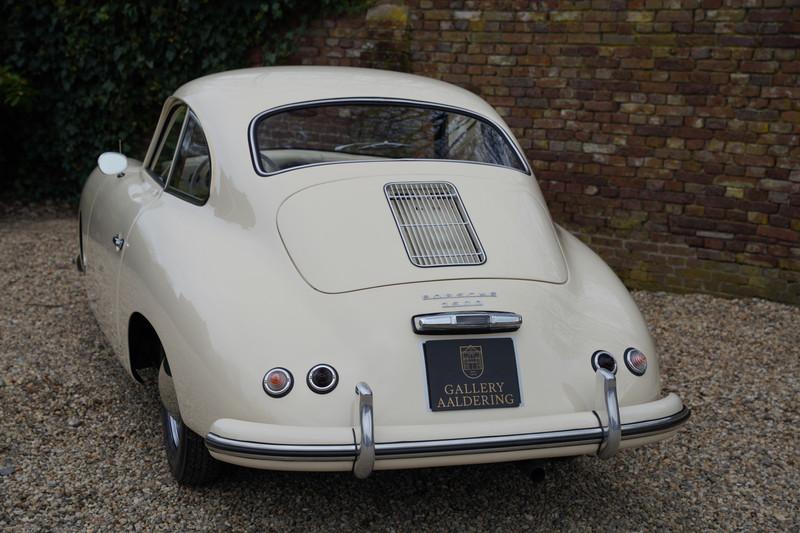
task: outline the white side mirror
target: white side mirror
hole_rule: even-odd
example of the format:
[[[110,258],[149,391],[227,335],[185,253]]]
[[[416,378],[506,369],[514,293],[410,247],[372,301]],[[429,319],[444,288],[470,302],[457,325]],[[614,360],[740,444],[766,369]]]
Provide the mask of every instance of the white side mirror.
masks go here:
[[[97,161],[100,171],[104,174],[121,176],[127,168],[128,164],[126,156],[120,153],[114,152],[105,152],[99,156]]]

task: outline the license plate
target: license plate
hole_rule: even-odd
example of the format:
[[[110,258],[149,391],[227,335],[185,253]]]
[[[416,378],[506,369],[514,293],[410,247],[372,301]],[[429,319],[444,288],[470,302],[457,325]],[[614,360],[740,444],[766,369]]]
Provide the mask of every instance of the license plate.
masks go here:
[[[492,338],[488,339],[446,340],[428,341],[424,343],[424,349],[430,408],[434,411],[519,407],[520,403],[519,383],[513,341],[509,338]]]

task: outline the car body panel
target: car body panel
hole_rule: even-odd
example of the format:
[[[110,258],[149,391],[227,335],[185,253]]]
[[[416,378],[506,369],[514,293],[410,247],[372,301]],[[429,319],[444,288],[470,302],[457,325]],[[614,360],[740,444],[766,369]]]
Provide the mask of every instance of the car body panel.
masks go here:
[[[119,290],[127,302],[121,308],[142,309],[154,304],[165,311],[145,315],[164,318],[166,323],[157,327],[171,362],[183,419],[196,431],[205,433],[215,420],[222,417],[290,425],[351,424],[352,389],[359,380],[369,382],[377,394],[410,398],[397,405],[376,404],[376,416],[390,424],[414,425],[497,418],[496,410],[435,413],[428,410],[421,343],[426,339],[412,332],[410,316],[444,310],[445,303],[469,301],[472,309],[493,308],[515,311],[524,316],[525,326],[515,333],[488,335],[515,339],[522,387],[523,406],[503,412],[503,417],[514,418],[588,410],[593,404],[593,373],[588,356],[599,347],[620,355],[629,345],[655,355],[655,350],[635,306],[614,275],[578,241],[560,232],[574,275],[563,285],[507,280],[455,280],[397,285],[335,295],[319,293],[305,283],[285,253],[269,253],[267,243],[280,251],[281,241],[274,229],[262,233],[258,224],[249,233],[236,226],[220,232],[211,215],[190,209],[169,195],[163,195],[143,213],[130,240],[147,242],[163,229],[180,223],[206,234],[207,248],[176,235],[160,235],[159,256],[128,258]],[[657,394],[657,360],[652,354],[650,371],[642,378],[619,372],[622,404],[653,400]],[[290,396],[272,399],[260,389],[265,370],[277,366],[290,368],[299,384]],[[331,393],[321,397],[303,385],[305,370],[324,361],[339,371],[340,385]],[[214,274],[221,271],[228,272],[222,284]],[[129,273],[141,270],[147,277],[136,279]]]
[[[385,163],[359,164],[359,177],[308,187],[290,196],[281,206],[277,216],[282,239],[295,265],[309,284],[321,292],[338,293],[386,285],[448,279],[502,278],[565,283],[567,275],[566,265],[547,211],[537,200],[529,177],[512,170],[498,169],[488,173],[483,166],[452,163],[425,164],[387,167]],[[485,264],[426,268],[415,266],[408,259],[399,233],[384,194],[384,186],[390,182],[443,182],[455,184],[473,224],[484,246],[487,258]]]
[[[115,352],[120,355],[120,359],[127,368],[129,362],[127,356],[127,340],[121,333],[117,308],[117,286],[121,264],[126,248],[117,249],[112,241],[116,235],[127,242],[128,234],[141,210],[161,193],[161,188],[147,176],[139,161],[129,159],[127,171],[121,176],[104,176],[97,169],[88,180],[88,186],[97,190],[87,214],[84,232],[86,283],[91,307],[103,332],[112,344]]]

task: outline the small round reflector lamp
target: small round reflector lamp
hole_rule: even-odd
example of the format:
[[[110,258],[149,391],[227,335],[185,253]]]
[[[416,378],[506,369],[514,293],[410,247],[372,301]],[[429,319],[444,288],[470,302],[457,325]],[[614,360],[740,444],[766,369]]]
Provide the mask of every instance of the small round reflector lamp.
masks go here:
[[[643,376],[647,369],[647,358],[642,352],[635,348],[629,348],[625,350],[624,357],[625,363],[628,369],[636,376]]]
[[[614,374],[617,372],[617,366],[616,361],[610,353],[604,350],[598,350],[592,354],[591,361],[592,367],[595,372],[598,368],[602,368]]]
[[[265,374],[262,385],[265,392],[269,395],[276,398],[284,396],[290,392],[293,386],[293,378],[291,374],[287,369],[278,367],[270,370]]]
[[[307,384],[311,390],[319,394],[326,394],[332,391],[338,383],[338,375],[335,369],[329,365],[325,364],[318,364],[311,368],[307,376]]]

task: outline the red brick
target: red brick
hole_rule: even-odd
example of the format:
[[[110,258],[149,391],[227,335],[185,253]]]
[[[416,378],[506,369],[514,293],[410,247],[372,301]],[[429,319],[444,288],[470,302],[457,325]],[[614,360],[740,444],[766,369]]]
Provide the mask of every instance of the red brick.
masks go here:
[[[772,61],[742,61],[739,66],[739,70],[742,72],[765,73],[773,73],[777,71],[780,63]]]
[[[743,7],[743,0],[633,0],[595,0],[570,7],[551,1],[545,11],[514,11],[514,7],[480,3],[465,8],[477,13],[456,15],[451,2],[432,0],[426,3],[410,2],[408,30],[388,30],[366,25],[363,16],[314,23],[297,45],[297,64],[347,64],[401,69],[454,82],[487,98],[514,129],[536,173],[554,219],[576,230],[614,266],[627,282],[652,286],[767,296],[800,303],[800,290],[781,290],[800,269],[800,182],[798,136],[800,128],[798,76],[800,72],[800,21],[796,20],[796,0],[759,0],[757,8]],[[647,275],[634,274],[626,257],[631,252],[645,265]],[[755,268],[769,278],[765,284],[749,285]],[[683,268],[697,269],[703,276],[682,277]]]
[[[796,242],[800,241],[800,232],[787,228],[778,228],[766,225],[759,225],[757,231],[758,235],[774,239],[792,242]]]
[[[763,46],[773,48],[791,48],[795,49],[800,48],[800,35],[790,35],[767,35],[762,37],[761,40]]]
[[[755,22],[780,22],[789,20],[794,16],[791,10],[787,9],[752,9],[747,16],[747,20]]]

